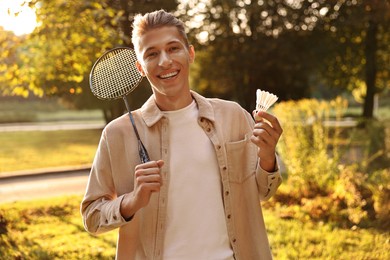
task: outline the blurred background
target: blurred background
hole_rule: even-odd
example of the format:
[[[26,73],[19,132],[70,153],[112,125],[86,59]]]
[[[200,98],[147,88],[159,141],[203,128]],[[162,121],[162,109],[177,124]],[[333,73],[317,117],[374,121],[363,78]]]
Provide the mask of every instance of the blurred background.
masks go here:
[[[274,93],[280,98],[270,111],[277,115],[285,130],[277,149],[283,164],[284,182],[276,196],[264,205],[266,220],[274,255],[279,259],[390,259],[390,46],[390,0],[235,0],[231,1],[211,0],[101,0],[0,0],[0,179],[62,168],[70,169],[90,166],[104,125],[124,113],[125,108],[122,100],[112,102],[102,101],[94,97],[89,88],[89,73],[95,60],[109,49],[120,46],[131,46],[131,25],[135,14],[161,9],[173,12],[185,22],[190,42],[195,46],[196,60],[191,72],[191,87],[203,95],[236,101],[250,112],[255,108],[256,90],[261,89]],[[79,193],[73,197],[50,198],[46,201],[0,203],[0,259],[89,259],[112,258],[115,246],[115,234],[96,238],[84,233],[78,213]],[[136,110],[152,94],[147,81],[143,80],[141,84],[128,98],[131,108]],[[37,235],[34,230],[42,230],[42,218],[54,224],[51,233]],[[68,241],[70,237],[80,243],[80,247],[72,248]],[[49,237],[59,238],[51,243]],[[61,236],[57,226],[63,227]],[[27,242],[21,237],[28,237],[31,242]]]

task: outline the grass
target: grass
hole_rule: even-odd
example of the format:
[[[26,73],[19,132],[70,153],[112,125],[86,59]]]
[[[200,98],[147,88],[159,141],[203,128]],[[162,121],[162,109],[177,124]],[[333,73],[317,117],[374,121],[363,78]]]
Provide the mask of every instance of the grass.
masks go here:
[[[66,196],[52,199],[0,204],[0,259],[114,259],[117,232],[113,231],[97,236],[93,236],[84,231],[79,210],[80,196]],[[264,213],[270,241],[275,259],[390,259],[390,237],[389,233],[372,229],[355,229],[355,230],[335,228],[326,223],[302,222],[297,220],[280,218],[276,212],[265,208]]]
[[[0,97],[1,106],[0,109],[0,123],[9,123],[32,122],[45,122],[68,121],[104,121],[102,111],[98,109],[90,110],[77,110],[69,108],[64,105],[57,99],[52,98],[40,99],[27,99],[15,97],[7,97],[9,98]]]
[[[74,196],[60,198],[4,204],[0,204],[0,259],[112,259],[115,253],[116,237],[116,232],[107,233],[98,237],[92,236],[85,232],[82,223],[79,208],[81,197]]]
[[[275,259],[390,259],[390,236],[388,232],[371,229],[347,229],[337,228],[328,223],[307,221],[303,222],[293,219],[281,219],[276,212],[269,210],[265,210],[265,217],[270,242]]]
[[[95,130],[72,130],[50,131],[9,132],[0,132],[0,175],[5,172],[46,168],[61,166],[77,166],[85,164],[91,164],[97,148],[101,132],[101,130],[97,129]]]

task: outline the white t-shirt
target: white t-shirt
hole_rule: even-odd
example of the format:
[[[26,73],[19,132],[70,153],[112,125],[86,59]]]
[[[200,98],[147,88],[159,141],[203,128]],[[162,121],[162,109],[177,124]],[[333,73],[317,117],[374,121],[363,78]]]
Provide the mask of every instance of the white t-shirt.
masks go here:
[[[194,100],[190,105],[180,110],[163,112],[169,121],[169,132],[170,166],[167,209],[167,224],[164,243],[164,259],[174,260],[205,259],[219,260],[226,259],[233,259],[233,252],[230,246],[225,219],[222,196],[222,186],[216,156],[212,143],[198,123],[198,109]]]

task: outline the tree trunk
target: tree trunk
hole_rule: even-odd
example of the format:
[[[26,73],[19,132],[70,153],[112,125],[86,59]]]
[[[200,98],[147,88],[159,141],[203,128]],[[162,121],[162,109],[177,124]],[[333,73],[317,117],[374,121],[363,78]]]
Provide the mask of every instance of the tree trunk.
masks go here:
[[[113,101],[107,101],[110,102],[110,103],[108,107],[104,108],[103,112],[106,124],[107,124],[118,117],[124,114],[126,110],[125,111],[125,106],[123,100],[115,100]]]
[[[378,24],[372,20],[370,20],[368,26],[367,30],[365,51],[366,59],[366,95],[364,101],[363,117],[367,119],[373,119],[374,103],[374,99],[376,91],[376,71],[377,73],[376,64],[377,37],[376,39],[378,28]]]
[[[131,25],[132,25],[131,21],[129,20],[130,14],[128,4],[128,0],[120,0],[121,8],[124,12],[122,18],[121,16],[121,21],[120,25],[122,29],[123,33],[123,39],[125,43],[126,46],[131,47],[132,47],[131,39],[132,33],[132,29]]]

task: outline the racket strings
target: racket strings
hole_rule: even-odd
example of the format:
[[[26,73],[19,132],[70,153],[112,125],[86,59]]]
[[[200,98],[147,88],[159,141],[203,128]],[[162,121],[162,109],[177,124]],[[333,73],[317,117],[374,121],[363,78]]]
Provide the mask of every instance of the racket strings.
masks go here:
[[[135,89],[142,78],[135,65],[136,60],[137,60],[135,52],[124,49],[119,49],[108,53],[100,59],[100,61],[96,64],[91,77],[92,85],[92,90],[97,97],[104,99],[114,99],[125,96],[134,89]]]

